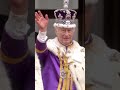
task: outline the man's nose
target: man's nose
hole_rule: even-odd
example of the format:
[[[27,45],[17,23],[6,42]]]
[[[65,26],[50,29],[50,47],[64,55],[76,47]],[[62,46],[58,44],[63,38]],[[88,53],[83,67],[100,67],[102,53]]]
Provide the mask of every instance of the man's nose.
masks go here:
[[[69,33],[67,29],[65,32],[65,35],[69,35]]]

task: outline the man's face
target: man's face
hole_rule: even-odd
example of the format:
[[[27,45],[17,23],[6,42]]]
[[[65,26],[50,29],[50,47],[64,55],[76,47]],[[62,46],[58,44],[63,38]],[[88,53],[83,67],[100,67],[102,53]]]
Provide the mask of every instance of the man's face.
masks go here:
[[[74,34],[75,28],[62,28],[58,27],[54,29],[57,29],[55,31],[59,41],[62,45],[67,46],[71,44],[72,40]]]

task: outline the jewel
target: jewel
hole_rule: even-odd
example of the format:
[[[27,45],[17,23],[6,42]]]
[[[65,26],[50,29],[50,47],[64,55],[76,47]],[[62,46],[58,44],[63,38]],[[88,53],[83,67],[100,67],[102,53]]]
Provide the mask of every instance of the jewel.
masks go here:
[[[60,77],[64,79],[66,78],[66,74],[63,68],[60,72]]]

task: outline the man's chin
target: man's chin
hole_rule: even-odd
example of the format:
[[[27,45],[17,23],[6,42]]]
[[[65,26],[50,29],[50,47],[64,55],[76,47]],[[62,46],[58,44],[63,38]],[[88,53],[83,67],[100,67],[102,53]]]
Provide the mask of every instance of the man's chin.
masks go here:
[[[70,42],[66,42],[65,41],[64,46],[69,46],[70,44]]]

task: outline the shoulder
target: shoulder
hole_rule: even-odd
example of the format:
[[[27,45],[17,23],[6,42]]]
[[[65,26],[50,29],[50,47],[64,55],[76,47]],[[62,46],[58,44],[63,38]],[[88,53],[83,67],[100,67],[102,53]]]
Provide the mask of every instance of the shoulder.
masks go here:
[[[74,48],[77,48],[75,49],[82,51],[80,52],[85,52],[85,47],[81,46],[78,42],[74,40],[73,42],[74,46]]]
[[[85,47],[81,46],[80,45],[77,41],[73,41],[74,44],[72,49],[73,53],[72,52],[72,57],[74,60],[82,63],[83,62],[85,62]]]

